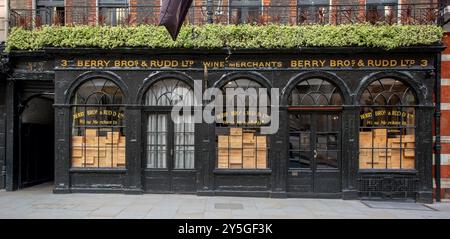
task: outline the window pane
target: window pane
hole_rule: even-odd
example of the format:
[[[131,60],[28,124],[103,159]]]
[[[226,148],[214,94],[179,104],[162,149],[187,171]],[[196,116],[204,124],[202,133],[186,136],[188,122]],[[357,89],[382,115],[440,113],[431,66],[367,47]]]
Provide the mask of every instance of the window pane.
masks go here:
[[[185,116],[179,116],[174,119],[175,149],[175,168],[180,169],[194,169],[194,150],[193,152],[194,144],[194,123],[192,114]]]
[[[152,114],[148,116],[147,135],[147,168],[166,168],[167,156],[167,115],[163,114]]]
[[[267,142],[267,136],[258,135],[257,129],[233,128],[229,128],[227,134],[222,134],[217,136],[217,148],[218,168],[248,169],[262,169],[268,167],[267,162],[268,151]]]
[[[79,87],[71,99],[72,105],[72,151],[71,153],[72,167],[125,167],[125,153],[126,143],[125,130],[123,126],[124,116],[124,108],[119,106],[122,102],[123,98],[123,94],[116,84],[106,79],[94,79],[86,82]]]
[[[301,82],[293,89],[289,98],[289,103],[291,106],[310,105],[340,105],[343,103],[342,100],[341,93],[338,88],[329,82],[325,80],[316,78],[312,78]]]
[[[361,103],[366,105],[361,107],[359,144],[360,148],[359,160],[360,168],[365,169],[415,169],[415,136],[414,132],[415,124],[415,108],[410,106],[416,104],[416,99],[414,94],[410,88],[398,80],[389,79],[384,79],[378,80],[369,85],[362,96]]]

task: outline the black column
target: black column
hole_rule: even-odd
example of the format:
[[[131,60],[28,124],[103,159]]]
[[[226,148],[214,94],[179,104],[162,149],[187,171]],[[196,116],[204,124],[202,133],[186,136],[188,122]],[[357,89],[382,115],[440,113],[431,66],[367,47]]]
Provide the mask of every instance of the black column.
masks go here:
[[[196,151],[197,183],[197,189],[198,195],[207,196],[214,195],[214,172],[216,160],[215,147],[216,149],[215,140],[215,124],[201,123],[203,124],[196,124],[195,130],[196,134],[195,138],[196,142]]]
[[[2,83],[0,83],[0,189],[1,189],[5,188],[6,172],[5,160],[6,148],[6,118],[5,95],[6,97],[5,90],[5,85]]]
[[[18,107],[17,84],[14,80],[7,80],[6,99],[6,113],[7,111],[6,126],[7,129],[6,134],[6,189],[9,191],[16,190],[18,187],[18,150],[18,113],[17,111]]]
[[[359,133],[359,107],[352,106],[350,107],[345,107],[342,116],[342,185],[343,199],[358,199],[358,189],[357,183],[359,155],[359,141],[358,137]]]
[[[69,173],[70,165],[70,107],[67,105],[55,105],[55,170],[54,193],[70,193],[70,175]]]
[[[271,197],[278,198],[282,198],[286,197],[286,192],[288,165],[287,147],[285,146],[290,143],[285,141],[288,137],[285,136],[289,134],[287,126],[287,123],[289,119],[287,108],[283,107],[285,108],[280,109],[279,116],[279,129],[277,133],[271,136],[270,149],[269,159],[271,163],[272,174],[271,189]]]
[[[416,114],[419,120],[416,124],[416,150],[416,168],[418,172],[417,189],[417,196],[416,201],[424,203],[433,203],[432,192],[433,187],[432,174],[432,151],[433,147],[432,138],[432,127],[434,108],[431,106],[427,107],[423,107],[418,109]]]
[[[127,173],[126,179],[124,183],[124,192],[127,194],[143,194],[142,181],[142,177],[141,173],[142,165],[141,153],[143,148],[145,147],[142,141],[142,124],[141,109],[136,107],[128,107],[125,112],[126,118],[126,165]]]

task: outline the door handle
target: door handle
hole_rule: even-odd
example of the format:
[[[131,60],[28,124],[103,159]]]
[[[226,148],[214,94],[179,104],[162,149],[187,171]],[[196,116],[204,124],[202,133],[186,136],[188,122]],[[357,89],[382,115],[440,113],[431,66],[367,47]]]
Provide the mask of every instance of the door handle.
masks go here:
[[[318,154],[316,149],[314,149],[314,159],[318,158],[317,157],[317,153]]]

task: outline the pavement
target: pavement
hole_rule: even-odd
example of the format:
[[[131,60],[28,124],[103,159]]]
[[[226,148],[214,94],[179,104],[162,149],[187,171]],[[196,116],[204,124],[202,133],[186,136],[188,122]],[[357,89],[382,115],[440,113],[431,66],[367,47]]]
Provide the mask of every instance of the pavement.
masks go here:
[[[42,219],[129,219],[135,218],[142,219],[255,219],[285,218],[290,219],[314,219],[318,218],[335,219],[422,219],[450,219],[450,201],[426,205],[417,203],[368,201],[331,199],[285,199],[234,197],[202,197],[194,195],[160,194],[129,195],[119,194],[52,194],[52,184],[43,184],[14,192],[0,191],[0,218],[5,219],[11,218]]]

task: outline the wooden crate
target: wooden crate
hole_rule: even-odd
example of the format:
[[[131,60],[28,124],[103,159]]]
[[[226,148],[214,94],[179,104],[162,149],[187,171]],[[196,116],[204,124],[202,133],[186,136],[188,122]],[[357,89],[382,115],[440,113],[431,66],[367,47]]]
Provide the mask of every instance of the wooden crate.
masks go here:
[[[247,169],[252,169],[256,168],[256,157],[254,156],[244,156],[243,159],[243,167]]]
[[[228,163],[219,163],[218,166],[219,169],[225,169],[229,168],[228,165]]]
[[[372,153],[371,149],[361,149],[359,155],[359,166],[361,169],[370,168],[371,168],[371,161]]]
[[[73,136],[72,139],[72,146],[77,147],[82,147],[84,142],[85,142],[84,139],[84,137],[82,136]]]
[[[228,148],[229,146],[229,136],[221,135],[219,135],[218,138],[218,148]]]
[[[380,136],[383,137],[387,137],[387,129],[374,129],[373,132],[374,132],[374,136],[375,138]]]
[[[242,136],[230,136],[230,148],[239,149],[237,148],[241,149],[242,147]]]
[[[228,168],[228,155],[223,156],[219,155],[218,158],[218,167],[221,168]]]
[[[118,160],[115,165],[117,167],[124,167],[126,163],[126,152],[125,148],[119,148],[118,151]]]
[[[393,156],[390,159],[390,165],[389,163],[388,168],[393,169],[400,169],[400,154],[399,152],[395,152],[395,151],[399,151],[398,150],[394,150],[394,152]]]
[[[402,143],[414,143],[415,141],[415,135],[403,135],[402,138]]]
[[[253,133],[243,133],[243,143],[246,144],[254,144],[255,142],[255,138]]]
[[[372,132],[360,132],[359,135],[359,147],[362,148],[371,148],[372,146]]]
[[[242,136],[243,130],[242,132],[242,128],[230,128],[230,135],[233,136]]]
[[[85,134],[86,138],[91,137],[96,137],[97,135],[97,129],[85,129]]]
[[[117,144],[119,143],[120,133],[121,132],[107,132],[106,141],[107,144]]]
[[[265,150],[257,150],[257,168],[267,168],[267,151]]]
[[[267,148],[267,137],[265,136],[256,136],[256,144],[258,149],[263,149]]]
[[[376,148],[386,148],[387,146],[387,141],[385,140],[387,140],[386,136],[375,136],[373,140],[373,147]]]
[[[404,157],[402,163],[402,168],[405,169],[415,169],[415,158],[413,157]]]
[[[255,149],[253,148],[244,148],[243,151],[243,156],[246,157],[254,157],[255,155]]]
[[[237,164],[238,163],[234,164],[231,164],[230,162],[229,168],[232,169],[242,169],[243,165],[241,163]]]
[[[242,164],[242,149],[230,149],[229,156],[229,164]]]
[[[414,158],[415,156],[415,154],[414,143],[406,143],[405,146],[404,152],[403,156],[406,157],[410,157]]]
[[[229,151],[228,153],[228,149],[223,149],[219,148],[218,151],[218,156],[223,156],[228,157]]]

